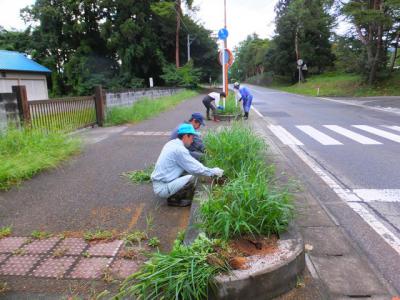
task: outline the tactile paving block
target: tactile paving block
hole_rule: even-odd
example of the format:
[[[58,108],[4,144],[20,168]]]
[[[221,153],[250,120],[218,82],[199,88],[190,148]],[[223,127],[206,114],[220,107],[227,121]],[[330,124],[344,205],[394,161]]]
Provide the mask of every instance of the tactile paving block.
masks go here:
[[[88,253],[93,256],[115,256],[117,253],[123,242],[122,240],[114,240],[116,241],[100,243],[92,245],[88,250]]]
[[[30,243],[23,247],[23,250],[30,254],[40,254],[47,253],[50,249],[54,247],[54,246],[60,239],[55,237],[54,238],[50,238],[41,240],[36,240]]]
[[[0,254],[0,264],[4,261],[5,261],[8,256],[7,254]]]
[[[0,274],[3,275],[21,275],[19,276],[27,275],[29,271],[34,265],[36,263],[39,261],[40,257],[39,255],[25,255],[23,256],[13,256],[8,259],[0,268]]]
[[[63,257],[59,258],[49,258],[42,262],[33,272],[33,276],[38,277],[47,277],[62,278],[68,269],[70,268],[77,258],[75,257]]]
[[[112,265],[111,269],[112,273],[116,275],[116,277],[123,279],[134,273],[138,270],[139,266],[139,264],[135,261],[127,259],[117,259]]]
[[[94,279],[100,277],[109,265],[111,262],[112,258],[99,257],[95,257],[93,258],[82,258],[75,267],[73,271],[71,272],[70,277],[76,279],[74,278],[87,279]]]
[[[87,245],[87,244],[83,239],[79,238],[66,238],[58,245],[54,251],[60,251],[64,253],[66,255],[80,255]]]
[[[22,246],[28,239],[29,238],[23,237],[5,237],[7,238],[0,239],[0,253],[11,253]]]

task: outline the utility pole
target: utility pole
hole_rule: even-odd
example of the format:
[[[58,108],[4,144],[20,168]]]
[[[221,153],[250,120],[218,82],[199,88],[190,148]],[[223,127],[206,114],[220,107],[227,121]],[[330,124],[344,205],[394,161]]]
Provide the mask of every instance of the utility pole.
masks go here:
[[[189,62],[191,58],[191,48],[190,48],[192,43],[196,40],[196,37],[192,39],[190,39],[190,34],[187,34],[187,61]]]

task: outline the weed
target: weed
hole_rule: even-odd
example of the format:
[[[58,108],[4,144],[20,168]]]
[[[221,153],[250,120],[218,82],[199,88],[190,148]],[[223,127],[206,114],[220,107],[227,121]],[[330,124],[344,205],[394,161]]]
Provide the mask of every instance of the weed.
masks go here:
[[[24,249],[20,248],[18,249],[17,249],[13,251],[13,255],[20,256],[22,256],[26,254],[28,252]]]
[[[149,239],[148,242],[147,242],[150,247],[155,248],[159,246],[160,245],[160,241],[158,237],[153,237]]]
[[[189,98],[196,96],[198,94],[194,91],[186,90],[185,91],[178,93],[174,95],[151,100],[152,99],[146,99],[140,100],[129,107],[116,107],[108,110],[106,116],[106,125],[110,126],[114,125],[118,125],[126,123],[135,123],[144,120],[148,119],[157,115],[164,111],[177,105],[183,101]]]
[[[86,258],[90,258],[91,256],[91,254],[87,251],[86,251],[82,253],[82,256]]]
[[[146,215],[146,230],[147,236],[152,230],[153,232],[154,226],[154,218],[152,214],[150,213]]]
[[[80,142],[76,138],[72,138],[60,133],[51,132],[47,133],[38,130],[26,129],[10,129],[2,133],[0,131],[0,190],[6,190],[15,184],[19,184],[22,180],[30,178],[42,170],[54,167],[80,149]]]
[[[44,231],[35,230],[31,233],[31,237],[35,239],[40,239],[38,240],[49,238],[53,235],[52,234]]]
[[[6,226],[4,227],[0,227],[0,239],[6,237],[10,236],[12,232],[12,226]]]
[[[0,294],[4,293],[10,290],[10,288],[7,282],[0,282]]]
[[[130,172],[123,173],[123,176],[127,177],[128,179],[134,183],[147,183],[151,182],[151,175],[154,170],[154,165],[152,165],[142,170],[137,170]]]
[[[223,109],[219,109],[218,112],[218,114],[226,115],[230,114],[228,115],[234,114],[234,115],[242,113],[241,112],[240,104],[239,102],[237,103],[235,98],[235,94],[232,92],[230,92],[228,98],[226,99],[225,106]]]
[[[169,254],[165,254],[158,252],[152,254],[150,260],[145,263],[138,272],[133,274],[126,279],[123,283],[118,294],[114,298],[121,299],[127,298],[148,299],[208,299],[209,287],[216,288],[213,279],[217,273],[229,271],[228,263],[221,257],[222,265],[210,265],[207,258],[214,253],[214,241],[207,238],[203,235],[200,235],[191,246],[186,246],[177,240],[174,245],[173,249]]]
[[[52,256],[55,258],[59,258],[63,257],[67,254],[69,249],[67,248],[59,248],[61,249],[57,249],[54,251]]]
[[[148,239],[148,236],[146,232],[137,230],[136,231],[129,233],[127,233],[124,237],[125,245],[129,245],[128,246],[135,244],[139,244],[139,247],[141,247],[141,242],[144,240]]]
[[[112,272],[110,268],[105,268],[102,273],[102,278],[105,283],[109,284],[113,282],[114,282],[115,279],[114,278]]]
[[[95,231],[86,231],[84,234],[84,238],[85,240],[91,242],[89,241],[105,240],[109,240],[113,239],[114,235],[113,232],[106,230],[97,230]]]

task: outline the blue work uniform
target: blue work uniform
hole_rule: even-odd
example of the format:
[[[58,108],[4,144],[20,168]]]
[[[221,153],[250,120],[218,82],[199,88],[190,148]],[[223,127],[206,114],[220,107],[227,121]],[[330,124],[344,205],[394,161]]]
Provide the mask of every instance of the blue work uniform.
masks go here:
[[[243,100],[243,109],[245,113],[248,113],[250,110],[253,98],[253,96],[250,92],[249,89],[243,86],[244,87],[239,88],[240,97],[239,101],[242,100]]]
[[[181,139],[175,139],[170,141],[164,146],[156,163],[154,171],[151,175],[151,179],[153,184],[153,189],[155,194],[163,198],[167,198],[175,194],[185,186],[193,177],[193,175],[214,176],[215,174],[213,170],[204,166],[204,165],[190,155],[189,151],[185,146]],[[192,175],[181,176],[185,172],[186,172]]]

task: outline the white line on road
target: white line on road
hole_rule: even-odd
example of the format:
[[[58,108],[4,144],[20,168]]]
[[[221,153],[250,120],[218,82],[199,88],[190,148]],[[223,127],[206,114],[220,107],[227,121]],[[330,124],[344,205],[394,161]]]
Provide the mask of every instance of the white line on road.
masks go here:
[[[382,126],[393,130],[398,131],[400,132],[400,126],[390,126],[384,125]]]
[[[337,125],[325,125],[323,126],[335,132],[355,141],[362,144],[371,145],[381,145],[382,143],[359,134]]]
[[[253,106],[250,107],[255,111],[258,116],[263,117],[263,115]]]
[[[307,125],[297,125],[299,126],[295,126],[298,128],[309,136],[323,145],[344,145],[338,141],[319,131],[311,126]]]
[[[295,154],[319,176],[334,192],[368,224],[378,235],[400,255],[400,239],[398,238],[386,227],[370,212],[360,203],[363,200],[353,192],[347,189],[342,188],[338,183],[301,149],[301,148],[294,144],[290,144],[288,145]],[[272,125],[268,126],[273,133],[280,139],[276,132],[279,134]]]
[[[364,125],[351,125],[354,127],[365,131],[382,137],[396,142],[400,143],[400,136],[386,131],[375,128],[370,126]]]
[[[356,194],[366,202],[400,202],[400,189],[355,189],[352,191]]]
[[[297,145],[299,146],[304,145],[301,142],[292,135],[285,129],[281,126],[277,125],[268,125],[269,129],[280,139],[283,144],[288,145]]]

